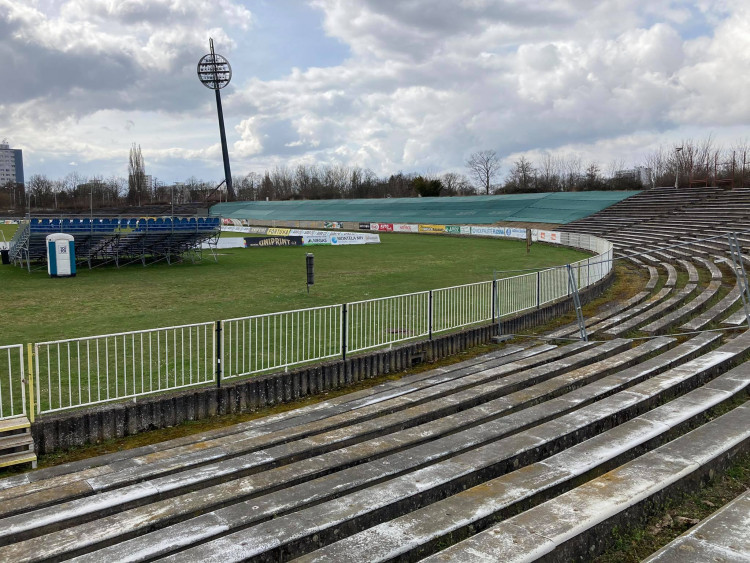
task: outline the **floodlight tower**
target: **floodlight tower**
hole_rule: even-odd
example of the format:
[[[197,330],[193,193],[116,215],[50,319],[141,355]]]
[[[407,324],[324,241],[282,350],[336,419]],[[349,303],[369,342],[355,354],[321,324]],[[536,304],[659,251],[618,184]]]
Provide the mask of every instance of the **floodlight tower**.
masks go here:
[[[676,172],[675,185],[675,189],[679,189],[680,158],[680,154],[683,149],[683,145],[679,147],[675,147],[676,159]]]
[[[198,63],[197,71],[199,79],[204,86],[215,91],[223,159],[225,178],[227,189],[227,197],[230,202],[236,199],[232,184],[232,180],[226,139],[220,90],[228,85],[232,76],[231,67],[227,59],[220,55],[214,53],[213,39],[209,38],[210,53],[203,56]]]

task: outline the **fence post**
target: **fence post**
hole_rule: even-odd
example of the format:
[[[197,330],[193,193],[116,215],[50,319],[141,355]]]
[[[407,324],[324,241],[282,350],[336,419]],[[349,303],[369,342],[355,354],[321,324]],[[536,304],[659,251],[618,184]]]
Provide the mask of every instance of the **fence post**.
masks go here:
[[[346,359],[347,343],[347,325],[348,307],[345,302],[342,306],[342,319],[341,336],[342,340],[341,344],[342,352],[342,360],[345,361]]]
[[[221,388],[222,366],[222,321],[215,321],[215,338],[216,360],[216,380],[217,388]]]
[[[496,319],[497,313],[497,279],[495,278],[493,272],[492,291],[491,301],[492,317],[492,323],[494,324]]]
[[[540,307],[540,290],[541,286],[540,281],[540,271],[537,271],[536,276],[536,294],[537,300],[536,298],[537,303],[536,306],[538,310]]]
[[[429,340],[433,340],[433,291],[429,289],[428,308],[428,322],[429,336]]]
[[[34,343],[34,359],[35,371],[34,375],[36,386],[36,406],[40,413],[41,411],[41,394],[39,382],[39,374],[40,370],[39,363],[39,345]]]
[[[33,423],[35,419],[34,386],[33,357],[32,359],[32,344],[28,342],[27,347],[27,360],[28,370],[27,375],[29,383],[29,398],[30,402],[29,417],[29,421]]]

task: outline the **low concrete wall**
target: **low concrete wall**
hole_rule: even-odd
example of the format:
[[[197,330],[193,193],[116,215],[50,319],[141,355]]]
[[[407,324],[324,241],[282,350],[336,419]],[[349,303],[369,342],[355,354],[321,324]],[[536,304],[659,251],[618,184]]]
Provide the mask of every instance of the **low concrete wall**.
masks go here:
[[[329,390],[342,388],[363,380],[391,373],[401,372],[419,363],[438,360],[489,342],[497,333],[497,324],[490,324],[436,337],[431,340],[413,342],[389,349],[285,372],[247,378],[236,382],[225,382],[220,389],[213,386],[167,393],[128,402],[116,403],[44,416],[31,424],[36,450],[39,455],[180,424],[187,421],[204,419],[220,415],[255,411],[261,408],[289,402]],[[501,333],[508,333],[539,325],[572,310],[572,299],[565,299],[501,322]],[[581,293],[581,302],[587,302],[599,296],[612,282],[615,277],[611,274],[598,284]]]

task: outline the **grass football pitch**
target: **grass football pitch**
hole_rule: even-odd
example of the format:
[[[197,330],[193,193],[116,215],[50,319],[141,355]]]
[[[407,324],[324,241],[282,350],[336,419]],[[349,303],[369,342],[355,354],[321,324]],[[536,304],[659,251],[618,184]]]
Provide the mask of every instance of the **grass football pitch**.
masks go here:
[[[493,271],[533,268],[563,264],[584,258],[586,254],[565,248],[535,244],[527,256],[525,242],[429,235],[381,234],[381,245],[235,249],[221,250],[216,263],[206,251],[202,263],[159,263],[145,267],[135,264],[118,269],[112,265],[91,270],[82,266],[74,278],[48,278],[45,268],[31,273],[14,265],[0,267],[0,344],[17,344],[155,328],[348,302],[438,288],[493,279]],[[315,284],[307,294],[305,282],[305,255],[308,251],[315,254]],[[10,240],[14,226],[0,225],[6,239]]]

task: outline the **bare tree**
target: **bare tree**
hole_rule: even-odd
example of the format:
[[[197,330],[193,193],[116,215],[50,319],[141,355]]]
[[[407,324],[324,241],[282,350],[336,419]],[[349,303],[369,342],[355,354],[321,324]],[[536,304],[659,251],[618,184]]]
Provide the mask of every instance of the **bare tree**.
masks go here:
[[[472,195],[477,193],[466,176],[454,172],[450,172],[445,174],[440,178],[446,195]]]
[[[492,184],[492,180],[496,177],[500,170],[500,162],[499,158],[494,150],[483,150],[472,154],[466,162],[466,165],[470,172],[470,174],[475,181],[484,188],[486,194],[490,194],[490,189]]]
[[[532,184],[536,177],[536,170],[531,162],[522,155],[519,160],[515,161],[512,168],[509,173],[505,185],[505,190],[525,193],[532,191]]]
[[[133,143],[129,155],[128,178],[128,194],[127,198],[129,203],[140,206],[144,198],[146,187],[146,181],[144,164],[140,146]]]

